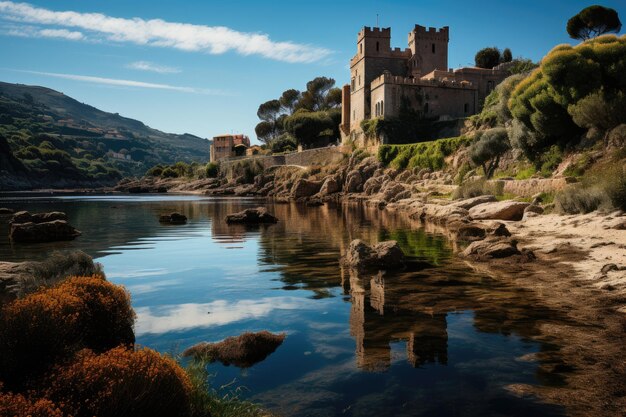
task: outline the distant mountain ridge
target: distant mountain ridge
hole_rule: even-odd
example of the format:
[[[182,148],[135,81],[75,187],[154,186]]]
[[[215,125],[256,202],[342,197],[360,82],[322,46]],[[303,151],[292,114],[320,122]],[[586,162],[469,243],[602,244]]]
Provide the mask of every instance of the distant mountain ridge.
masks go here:
[[[142,176],[147,169],[157,164],[171,164],[179,161],[204,163],[209,160],[210,144],[208,140],[189,134],[171,134],[149,127],[140,121],[103,111],[78,101],[60,92],[44,87],[0,82],[0,135],[9,146],[14,158],[22,162],[27,171],[31,173],[33,186],[73,186],[110,184],[125,176]],[[40,184],[41,174],[53,178],[49,184]],[[17,183],[6,178],[0,181],[0,189],[7,183]],[[8,164],[0,169],[6,176],[10,172]],[[5,185],[11,189],[18,186]],[[8,160],[12,158],[6,157],[0,160]]]

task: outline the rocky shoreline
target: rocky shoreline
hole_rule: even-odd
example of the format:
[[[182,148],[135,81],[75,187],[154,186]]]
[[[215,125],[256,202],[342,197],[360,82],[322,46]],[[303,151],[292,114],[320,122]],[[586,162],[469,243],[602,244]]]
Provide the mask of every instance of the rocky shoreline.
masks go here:
[[[451,174],[424,169],[399,171],[384,167],[373,157],[360,160],[351,156],[347,164],[314,174],[297,167],[279,167],[254,177],[253,183],[247,184],[241,178],[192,180],[147,178],[121,183],[112,190],[120,192],[164,192],[222,196],[265,197],[276,202],[293,202],[314,206],[330,203],[344,204],[359,203],[405,216],[429,231],[446,235],[456,251],[471,268],[516,286],[533,290],[545,304],[565,312],[571,321],[571,326],[546,325],[537,337],[548,343],[567,340],[566,348],[557,352],[541,352],[524,360],[542,361],[541,371],[568,382],[566,388],[560,387],[518,385],[506,387],[517,396],[533,395],[552,403],[563,405],[574,415],[621,415],[626,406],[626,363],[617,361],[626,340],[626,214],[620,211],[567,216],[546,214],[553,206],[541,202],[540,198],[499,201],[492,195],[452,201],[449,197],[456,187]],[[540,185],[567,184],[569,179],[551,179]]]

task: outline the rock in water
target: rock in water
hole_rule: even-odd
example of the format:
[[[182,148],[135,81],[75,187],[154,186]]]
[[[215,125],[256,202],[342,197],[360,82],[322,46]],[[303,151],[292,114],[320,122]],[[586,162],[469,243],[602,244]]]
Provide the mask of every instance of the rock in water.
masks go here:
[[[503,201],[499,202],[487,203],[477,205],[469,209],[469,214],[473,219],[478,220],[492,219],[499,220],[512,220],[517,221],[523,218],[524,211],[530,204],[526,202],[510,201]]]
[[[48,242],[55,241],[72,240],[82,233],[70,225],[64,220],[55,220],[50,222],[36,223],[31,222],[18,224],[12,223],[9,232],[9,237],[15,242]]]
[[[67,221],[68,219],[66,214],[62,212],[58,212],[38,213],[32,214],[27,211],[19,211],[13,215],[11,222],[14,223],[39,223],[48,222],[56,220],[62,220]]]
[[[248,224],[273,223],[277,223],[278,219],[272,215],[268,213],[266,208],[261,207],[251,209],[246,209],[240,212],[232,214],[227,215],[226,220],[227,223],[231,224],[235,223]]]
[[[356,239],[351,242],[345,261],[349,266],[361,268],[369,268],[376,267],[392,269],[404,266],[404,255],[396,241],[385,241],[372,246],[368,245],[359,239]]]
[[[163,215],[159,217],[159,223],[180,224],[184,224],[187,222],[187,218],[185,215],[175,212],[168,215]]]
[[[314,195],[318,193],[323,185],[321,181],[313,181],[305,179],[299,179],[293,186],[291,190],[291,194],[294,198],[309,197]]]
[[[203,342],[189,348],[183,352],[183,356],[188,357],[193,357],[200,360],[206,360],[210,362],[218,361],[227,366],[232,365],[242,368],[248,368],[263,360],[277,349],[283,342],[286,336],[284,333],[280,334],[273,334],[267,331],[263,331],[255,333],[248,332],[236,337],[229,337],[220,342],[214,343]]]

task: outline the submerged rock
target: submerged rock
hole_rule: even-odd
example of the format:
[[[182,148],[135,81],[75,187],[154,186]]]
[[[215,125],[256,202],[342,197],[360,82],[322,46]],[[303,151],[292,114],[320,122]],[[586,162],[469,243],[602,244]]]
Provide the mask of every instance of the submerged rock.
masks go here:
[[[360,239],[356,239],[351,242],[348,252],[345,257],[345,263],[350,266],[354,267],[363,268],[379,267],[384,269],[387,268],[398,268],[404,266],[404,254],[396,241],[389,241],[381,242],[372,246],[368,245]]]
[[[486,203],[480,204],[469,209],[469,214],[473,219],[480,220],[478,219],[512,220],[517,221],[523,218],[524,211],[530,204],[526,202],[510,201],[502,201],[500,202]]]
[[[286,336],[284,333],[280,334],[273,334],[267,331],[262,331],[255,333],[248,332],[236,337],[229,337],[220,342],[214,343],[203,342],[186,349],[183,353],[183,357],[193,357],[200,360],[205,360],[211,362],[218,361],[227,366],[232,365],[242,368],[248,368],[263,360],[277,349],[283,342]]]
[[[226,222],[230,224],[233,223],[254,224],[267,223],[277,223],[278,219],[272,215],[268,213],[266,208],[259,207],[252,209],[246,209],[240,212],[232,214],[227,215]]]
[[[81,232],[74,228],[66,220],[55,220],[50,222],[36,223],[31,222],[25,223],[14,223],[10,225],[9,235],[10,239],[15,242],[48,242],[55,241],[72,240],[81,235]]]
[[[187,222],[187,218],[185,215],[175,212],[168,215],[163,215],[159,217],[159,222],[161,223],[178,224],[176,225],[184,224]]]
[[[11,223],[38,223],[50,222],[56,220],[62,220],[67,221],[68,219],[66,214],[62,212],[58,212],[38,213],[32,214],[27,211],[19,211],[14,214]]]

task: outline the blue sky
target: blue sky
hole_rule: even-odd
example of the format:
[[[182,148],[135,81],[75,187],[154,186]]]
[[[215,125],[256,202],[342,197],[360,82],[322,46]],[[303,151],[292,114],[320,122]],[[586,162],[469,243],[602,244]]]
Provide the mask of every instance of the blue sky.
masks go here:
[[[356,34],[362,26],[375,26],[377,12],[381,27],[392,26],[392,46],[406,47],[407,33],[415,23],[427,26],[450,26],[449,65],[455,67],[471,64],[476,50],[486,46],[510,47],[515,55],[538,60],[557,43],[573,42],[565,32],[566,20],[581,9],[594,3],[575,0],[524,1],[502,0],[476,1],[371,1],[241,1],[105,0],[39,1],[0,1],[0,81],[48,86],[101,109],[137,119],[155,128],[174,133],[191,133],[204,137],[230,132],[244,133],[253,138],[258,104],[278,96],[287,88],[303,89],[307,81],[319,75],[333,77],[339,86],[349,81],[348,61],[355,51]],[[626,24],[626,0],[609,0],[600,4],[616,9]]]

